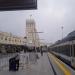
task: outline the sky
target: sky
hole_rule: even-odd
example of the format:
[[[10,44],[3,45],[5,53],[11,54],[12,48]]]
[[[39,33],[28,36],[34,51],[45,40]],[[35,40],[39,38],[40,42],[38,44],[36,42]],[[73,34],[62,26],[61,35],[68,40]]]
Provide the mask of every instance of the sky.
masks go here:
[[[44,33],[39,33],[39,35],[40,39],[44,39],[40,41],[42,41],[49,42],[47,43],[52,43],[58,40],[62,39],[62,31],[61,27],[63,26],[63,37],[67,36],[67,34],[73,31],[74,29],[75,31],[75,0],[37,0],[38,4],[37,2],[37,10],[26,10],[10,11],[1,11],[0,14],[0,31],[6,32],[10,32],[15,35],[24,37],[27,34],[25,34],[26,18],[27,20],[30,16],[31,14],[34,19],[36,23],[36,27],[38,32],[42,32]]]

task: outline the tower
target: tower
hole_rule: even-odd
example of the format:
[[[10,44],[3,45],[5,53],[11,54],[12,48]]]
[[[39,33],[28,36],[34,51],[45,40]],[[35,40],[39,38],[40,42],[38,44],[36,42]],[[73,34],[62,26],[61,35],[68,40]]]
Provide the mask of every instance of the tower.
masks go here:
[[[26,20],[26,32],[27,42],[28,46],[39,47],[40,46],[39,37],[38,33],[36,29],[36,24],[34,19],[32,17],[31,19],[31,15],[30,18]]]

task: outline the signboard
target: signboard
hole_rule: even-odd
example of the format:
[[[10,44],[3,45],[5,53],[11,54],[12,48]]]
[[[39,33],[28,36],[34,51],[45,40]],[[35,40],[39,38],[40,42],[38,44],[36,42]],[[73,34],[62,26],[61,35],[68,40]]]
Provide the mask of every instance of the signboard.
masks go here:
[[[0,11],[5,10],[24,10],[37,9],[37,0],[0,0]]]

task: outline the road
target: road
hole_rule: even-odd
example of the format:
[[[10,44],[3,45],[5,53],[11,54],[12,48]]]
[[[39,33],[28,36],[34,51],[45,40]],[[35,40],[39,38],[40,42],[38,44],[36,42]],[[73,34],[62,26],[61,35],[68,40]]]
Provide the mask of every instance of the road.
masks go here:
[[[38,54],[38,59],[36,59],[36,54],[34,53],[22,53],[24,54],[20,54],[20,66],[19,71],[13,72],[11,70],[11,73],[7,67],[5,70],[5,68],[1,71],[0,72],[1,75],[75,75],[75,71],[61,61],[51,54],[49,53],[44,53],[42,57],[40,53],[36,53]]]

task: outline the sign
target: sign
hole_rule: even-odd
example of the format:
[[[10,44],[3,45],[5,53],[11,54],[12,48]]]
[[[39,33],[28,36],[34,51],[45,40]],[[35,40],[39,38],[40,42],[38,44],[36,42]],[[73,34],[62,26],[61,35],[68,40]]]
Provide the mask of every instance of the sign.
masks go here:
[[[0,11],[11,10],[24,10],[37,9],[37,0],[0,0]]]

